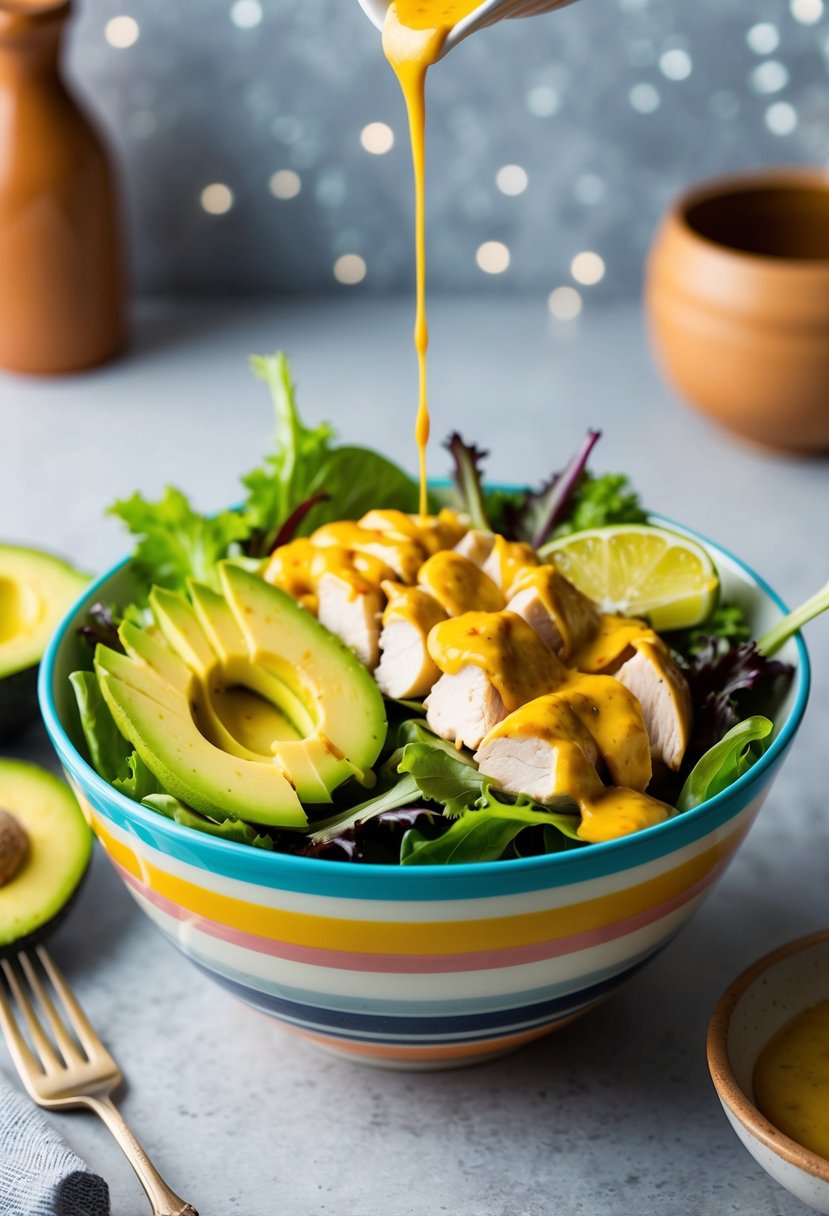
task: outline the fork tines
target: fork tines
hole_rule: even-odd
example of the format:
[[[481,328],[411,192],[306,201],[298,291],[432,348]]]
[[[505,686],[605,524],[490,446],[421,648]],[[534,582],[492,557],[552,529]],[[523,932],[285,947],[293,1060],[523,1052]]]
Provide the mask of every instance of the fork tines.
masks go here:
[[[17,1068],[30,1091],[43,1089],[37,1082],[61,1074],[67,1082],[85,1072],[93,1062],[99,1066],[110,1058],[74,996],[45,949],[39,946],[31,953],[22,951],[13,957],[0,960],[0,1025]]]

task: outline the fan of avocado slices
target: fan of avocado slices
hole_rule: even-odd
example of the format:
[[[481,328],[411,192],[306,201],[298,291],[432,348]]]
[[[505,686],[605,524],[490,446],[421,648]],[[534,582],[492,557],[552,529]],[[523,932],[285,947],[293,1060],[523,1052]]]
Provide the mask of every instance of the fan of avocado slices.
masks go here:
[[[137,538],[132,567],[145,592],[129,605],[96,605],[82,631],[94,647],[89,668],[71,675],[91,765],[121,793],[183,826],[240,845],[322,858],[410,865],[488,861],[583,847],[579,806],[567,794],[543,800],[506,793],[478,769],[469,750],[444,741],[426,724],[422,702],[385,698],[367,667],[295,597],[260,577],[270,552],[326,525],[382,510],[412,513],[417,508],[417,486],[408,475],[372,450],[337,445],[329,426],[309,427],[300,419],[288,361],[280,354],[252,360],[253,369],[270,387],[277,419],[276,445],[262,467],[242,478],[247,493],[240,508],[203,516],[173,487],[155,504],[136,494],[112,508]],[[773,727],[755,708],[788,669],[770,658],[784,633],[765,645],[752,643],[738,607],[721,603],[684,633],[665,637],[694,694],[696,726],[683,767],[658,791],[681,811],[713,795],[748,769],[767,746]],[[474,529],[537,547],[577,530],[648,521],[624,474],[595,477],[585,467],[600,434],[591,432],[563,470],[538,489],[511,494],[484,488],[481,470],[485,454],[453,434],[447,444],[454,464],[454,490],[433,491],[432,509],[451,504]],[[813,614],[829,604],[829,587]]]

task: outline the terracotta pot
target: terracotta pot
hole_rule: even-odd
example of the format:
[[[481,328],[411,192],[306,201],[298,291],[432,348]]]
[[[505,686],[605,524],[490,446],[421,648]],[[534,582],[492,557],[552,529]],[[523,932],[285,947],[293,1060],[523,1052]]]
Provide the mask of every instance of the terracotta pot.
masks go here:
[[[68,373],[98,364],[114,355],[125,341],[125,275],[117,188],[107,148],[97,130],[71,94],[62,74],[61,61],[65,26],[70,13],[70,0],[0,0],[0,366],[17,371],[38,374]]]
[[[681,197],[664,217],[647,260],[645,303],[654,350],[668,380],[693,406],[741,436],[774,448],[807,452],[829,451],[829,177],[814,169],[782,169],[702,184]]]

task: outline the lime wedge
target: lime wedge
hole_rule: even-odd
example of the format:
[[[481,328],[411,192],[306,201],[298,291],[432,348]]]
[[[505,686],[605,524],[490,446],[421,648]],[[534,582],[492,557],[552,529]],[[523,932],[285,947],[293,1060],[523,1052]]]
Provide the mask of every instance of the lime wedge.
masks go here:
[[[698,624],[710,614],[717,601],[719,581],[715,567],[707,552],[697,543],[679,534],[650,525],[615,525],[579,532],[548,543],[539,552],[543,560],[551,562],[604,612],[647,619],[657,631],[685,628]]]

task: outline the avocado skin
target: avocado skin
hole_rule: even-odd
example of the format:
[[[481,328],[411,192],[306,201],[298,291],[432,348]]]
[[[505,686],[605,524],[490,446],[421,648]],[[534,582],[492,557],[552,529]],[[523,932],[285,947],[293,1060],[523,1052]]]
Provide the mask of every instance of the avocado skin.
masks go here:
[[[18,820],[28,839],[28,849],[22,865],[0,889],[0,951],[12,953],[35,943],[58,923],[68,904],[72,903],[89,866],[94,838],[81,807],[68,784],[53,772],[30,762],[3,756],[0,760],[0,806]]]
[[[88,863],[73,892],[55,915],[30,933],[25,935],[6,945],[0,944],[0,959],[10,958],[23,951],[28,951],[43,943],[50,935],[60,927],[66,917],[73,907],[86,881],[90,867]]]
[[[62,619],[89,585],[90,576],[76,569],[62,558],[42,550],[0,542],[0,582],[17,588],[21,603],[26,605],[19,620],[15,593],[11,598],[11,633],[8,621],[0,623],[0,665],[0,741],[13,738],[38,718],[37,686],[39,666],[50,640]],[[0,603],[0,610],[5,615],[7,607],[4,596]],[[32,599],[37,609],[32,613]]]
[[[10,675],[0,678],[0,741],[6,741],[20,734],[32,724],[39,716],[37,688],[39,665],[35,665]]]

